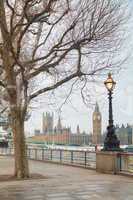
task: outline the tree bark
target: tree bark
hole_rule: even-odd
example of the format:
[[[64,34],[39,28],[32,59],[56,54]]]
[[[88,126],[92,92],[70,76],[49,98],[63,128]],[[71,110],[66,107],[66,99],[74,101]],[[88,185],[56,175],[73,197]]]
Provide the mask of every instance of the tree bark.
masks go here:
[[[24,130],[24,121],[21,117],[21,111],[17,111],[19,112],[12,112],[13,119],[12,120],[12,127],[14,143],[14,150],[15,162],[15,166],[14,175],[18,178],[22,179],[23,178],[28,178],[29,176],[28,160],[27,155],[26,143],[25,139]]]
[[[5,71],[6,86],[6,90],[8,94],[8,97],[10,106],[11,122],[11,126],[13,134],[14,143],[15,157],[15,171],[14,173],[17,178],[25,178],[29,177],[29,173],[27,156],[25,139],[24,130],[24,121],[25,117],[26,109],[24,110],[20,103],[19,105],[18,103],[17,90],[17,85],[16,78],[14,70],[15,62],[14,57],[13,57],[11,36],[8,29],[7,20],[6,16],[4,0],[0,0],[0,30],[3,43],[2,54],[2,59]]]

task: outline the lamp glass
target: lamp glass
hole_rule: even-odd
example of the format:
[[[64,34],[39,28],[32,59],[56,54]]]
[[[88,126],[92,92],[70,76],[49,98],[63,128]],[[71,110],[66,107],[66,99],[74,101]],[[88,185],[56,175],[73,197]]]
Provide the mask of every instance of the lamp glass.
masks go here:
[[[104,83],[108,91],[112,91],[115,87],[116,83],[112,78],[111,74],[109,72],[108,77],[107,79]]]

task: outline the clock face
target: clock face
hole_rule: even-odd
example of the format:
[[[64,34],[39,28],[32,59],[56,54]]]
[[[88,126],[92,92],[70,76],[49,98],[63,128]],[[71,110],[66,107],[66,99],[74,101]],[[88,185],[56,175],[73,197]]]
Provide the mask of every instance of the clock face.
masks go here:
[[[93,118],[93,120],[100,120],[101,118],[101,116],[99,115],[95,115]]]
[[[99,114],[97,118],[98,118],[99,121],[101,118]]]

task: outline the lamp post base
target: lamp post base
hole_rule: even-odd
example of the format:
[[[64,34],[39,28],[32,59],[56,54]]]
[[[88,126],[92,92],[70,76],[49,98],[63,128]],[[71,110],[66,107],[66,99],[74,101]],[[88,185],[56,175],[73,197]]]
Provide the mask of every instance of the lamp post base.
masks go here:
[[[102,173],[113,174],[117,174],[120,170],[120,165],[119,152],[109,151],[103,151],[101,152],[97,151],[96,154],[96,171]]]
[[[117,137],[115,133],[115,129],[114,126],[108,126],[107,129],[107,135],[104,142],[104,149],[103,147],[102,151],[122,151],[122,149],[120,147],[120,142]]]

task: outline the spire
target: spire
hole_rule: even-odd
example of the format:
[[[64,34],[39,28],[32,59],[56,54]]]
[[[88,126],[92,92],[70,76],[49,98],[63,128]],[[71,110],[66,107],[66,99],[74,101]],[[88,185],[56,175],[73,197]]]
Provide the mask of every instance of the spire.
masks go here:
[[[57,130],[59,131],[63,130],[62,129],[61,119],[59,115],[57,126]]]
[[[42,115],[42,119],[44,122],[45,115],[43,111]]]
[[[77,127],[77,134],[80,134],[80,129],[78,124]]]
[[[96,103],[95,108],[95,112],[99,112],[99,106],[97,102]]]

